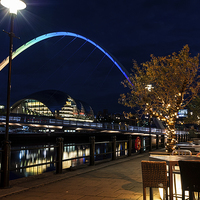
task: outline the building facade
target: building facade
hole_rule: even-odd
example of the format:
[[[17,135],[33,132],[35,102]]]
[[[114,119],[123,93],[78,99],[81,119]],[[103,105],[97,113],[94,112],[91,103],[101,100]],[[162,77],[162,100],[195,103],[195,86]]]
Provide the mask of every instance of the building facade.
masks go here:
[[[82,121],[93,122],[94,120],[94,113],[92,108],[86,103],[79,100],[76,100],[67,94],[63,92],[54,90],[44,90],[46,91],[42,91],[34,93],[18,101],[12,105],[11,109],[11,113],[21,114],[32,115],[41,116],[54,117],[60,119],[67,120]]]

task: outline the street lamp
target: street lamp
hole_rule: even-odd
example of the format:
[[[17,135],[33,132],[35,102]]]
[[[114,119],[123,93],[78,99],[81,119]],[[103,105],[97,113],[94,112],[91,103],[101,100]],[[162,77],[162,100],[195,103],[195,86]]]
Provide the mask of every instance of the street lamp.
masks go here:
[[[17,11],[20,10],[25,9],[26,7],[26,5],[23,1],[19,0],[1,0],[1,4],[5,7],[9,9],[11,14],[13,14],[17,15]]]
[[[8,79],[7,90],[7,107],[6,120],[6,124],[5,139],[3,142],[2,150],[3,148],[2,161],[1,168],[3,171],[3,173],[1,173],[1,187],[5,188],[9,187],[9,173],[10,151],[9,131],[9,125],[10,105],[10,99],[11,79],[11,68],[12,62],[13,42],[13,37],[15,37],[15,34],[13,33],[14,25],[14,18],[17,14],[17,11],[26,8],[26,4],[23,1],[19,0],[1,0],[1,4],[5,7],[9,9],[11,16],[11,22],[10,33],[8,33],[8,34],[10,38],[9,59]]]

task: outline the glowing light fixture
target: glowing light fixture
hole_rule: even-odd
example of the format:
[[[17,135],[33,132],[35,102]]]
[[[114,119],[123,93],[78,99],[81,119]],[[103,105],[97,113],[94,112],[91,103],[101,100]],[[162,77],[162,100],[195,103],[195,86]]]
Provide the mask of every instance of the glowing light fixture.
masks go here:
[[[17,14],[17,11],[20,10],[24,9],[26,8],[26,4],[22,1],[20,0],[1,0],[1,3],[2,5],[10,10],[10,13]]]
[[[144,88],[147,89],[150,93],[154,87],[153,88],[151,84],[149,84]]]
[[[182,194],[181,179],[180,170],[179,166],[175,166],[173,176],[173,199],[178,199],[182,198]],[[159,188],[160,197],[162,200],[164,199],[163,194],[163,188]],[[189,196],[189,192],[187,191],[186,190],[185,194],[188,198]],[[169,193],[169,187],[168,189],[168,195]],[[167,167],[168,168],[168,164]],[[168,169],[166,170],[168,171]]]

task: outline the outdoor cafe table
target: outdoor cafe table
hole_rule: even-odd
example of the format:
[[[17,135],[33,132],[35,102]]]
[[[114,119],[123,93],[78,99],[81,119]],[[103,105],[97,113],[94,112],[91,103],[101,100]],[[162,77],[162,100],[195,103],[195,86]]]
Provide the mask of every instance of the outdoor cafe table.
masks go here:
[[[187,156],[171,155],[150,155],[149,158],[150,161],[166,161],[167,164],[169,168],[169,184],[170,196],[170,200],[173,200],[173,194],[172,196],[173,192],[173,166],[177,166],[180,164],[177,162],[182,161],[200,161],[200,157],[185,155]]]
[[[182,143],[180,144],[176,144],[177,149],[187,149],[193,151],[200,152],[200,145],[198,145],[187,143]]]

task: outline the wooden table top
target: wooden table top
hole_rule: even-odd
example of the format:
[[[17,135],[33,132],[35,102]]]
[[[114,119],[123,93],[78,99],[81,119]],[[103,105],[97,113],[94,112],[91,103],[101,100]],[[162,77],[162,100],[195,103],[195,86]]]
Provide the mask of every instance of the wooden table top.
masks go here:
[[[200,161],[200,157],[193,156],[187,155],[182,156],[180,155],[150,155],[149,158],[151,160],[157,160],[169,162],[177,162],[182,160],[193,161]]]

